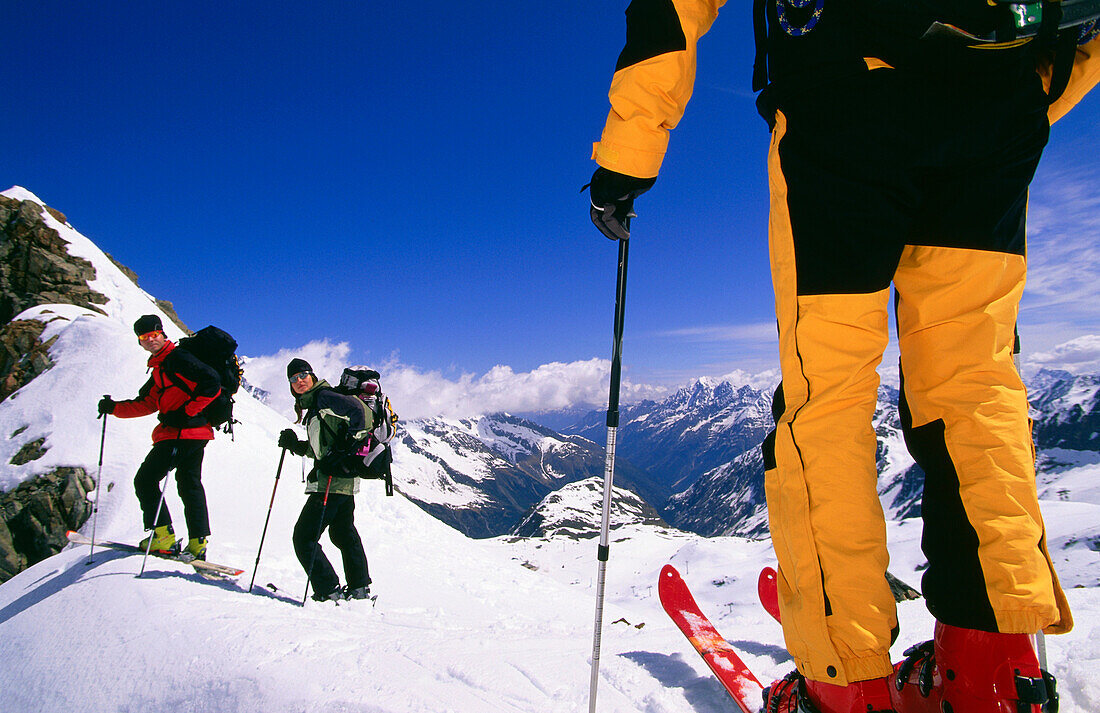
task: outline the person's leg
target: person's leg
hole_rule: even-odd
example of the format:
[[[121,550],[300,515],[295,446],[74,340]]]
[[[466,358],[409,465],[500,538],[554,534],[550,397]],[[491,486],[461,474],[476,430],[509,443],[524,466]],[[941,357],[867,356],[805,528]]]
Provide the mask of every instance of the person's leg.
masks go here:
[[[338,589],[339,580],[331,564],[325,555],[318,541],[324,526],[322,518],[327,516],[327,509],[324,504],[324,495],[319,493],[309,494],[294,528],[292,537],[295,553],[303,569],[309,576],[315,595],[324,596]]]
[[[158,512],[157,507],[161,500],[160,481],[166,477],[170,467],[173,445],[169,442],[159,442],[154,444],[135,475],[134,482],[135,492],[142,511],[144,528],[150,530],[160,526],[171,526],[171,517],[165,502]]]
[[[209,441],[203,440],[183,440],[178,443],[175,464],[175,475],[178,493],[183,503],[184,513],[189,538],[205,538],[211,534],[206,497],[201,480],[201,471],[205,447]]]
[[[1023,255],[939,247],[915,247],[907,249],[896,279],[899,299],[897,309],[903,380],[902,421],[908,447],[925,474],[922,514],[925,522],[922,545],[929,562],[921,587],[931,612],[943,623],[986,631],[1032,633],[1059,621],[1059,587],[1045,549],[1045,532],[1037,498],[1027,393],[1013,363],[1014,328],[1026,267]]]
[[[895,276],[902,383],[900,413],[907,446],[925,475],[922,511],[924,530],[922,545],[929,564],[923,578],[923,593],[937,622],[934,645],[919,654],[934,660],[942,684],[925,697],[900,669],[899,708],[922,710],[917,704],[942,704],[958,712],[1036,710],[1048,692],[1028,636],[1040,630],[1067,631],[1073,623],[1046,548],[1045,530],[1038,504],[1027,393],[1013,360],[1018,310],[1026,275],[1025,229],[1027,190],[1047,138],[1045,106],[1037,78],[1026,72],[1019,82],[991,81],[942,96],[942,118],[965,112],[956,142],[928,172],[921,228],[904,251]]]
[[[764,443],[765,481],[771,531],[779,566],[779,590],[785,641],[800,672],[808,679],[837,687],[887,676],[892,671],[888,652],[897,624],[894,600],[886,579],[888,558],[884,517],[877,493],[876,436],[872,426],[879,382],[876,370],[889,337],[887,312],[890,282],[905,240],[912,187],[906,183],[904,133],[892,116],[891,85],[877,70],[830,87],[830,92],[783,103],[777,113],[769,159],[770,202],[769,243],[779,334],[782,383],[775,396],[776,429]],[[886,692],[883,686],[868,686],[867,700]]]
[[[371,581],[369,576],[367,559],[361,539],[354,523],[354,514],[355,508],[354,495],[341,496],[342,501],[336,511],[329,527],[329,536],[331,541],[341,552],[347,590],[353,590],[368,586]],[[330,508],[334,504],[330,498]]]

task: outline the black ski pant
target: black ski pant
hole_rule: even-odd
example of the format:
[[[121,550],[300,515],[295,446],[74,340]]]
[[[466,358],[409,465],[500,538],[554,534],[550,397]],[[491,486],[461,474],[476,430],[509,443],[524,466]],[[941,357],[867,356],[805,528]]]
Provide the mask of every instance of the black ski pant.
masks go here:
[[[310,577],[311,585],[316,593],[327,594],[339,587],[339,578],[318,542],[325,528],[329,529],[329,539],[340,551],[348,589],[356,589],[370,584],[367,559],[360,536],[354,525],[355,496],[329,493],[326,505],[324,493],[310,493],[293,531],[293,544],[297,558]]]
[[[135,475],[134,481],[135,491],[142,510],[145,529],[171,524],[171,518],[166,502],[157,512],[157,506],[161,499],[160,483],[167,475],[169,470],[174,468],[178,494],[183,504],[188,538],[209,537],[210,531],[206,496],[201,480],[201,466],[207,440],[177,439],[156,442]]]

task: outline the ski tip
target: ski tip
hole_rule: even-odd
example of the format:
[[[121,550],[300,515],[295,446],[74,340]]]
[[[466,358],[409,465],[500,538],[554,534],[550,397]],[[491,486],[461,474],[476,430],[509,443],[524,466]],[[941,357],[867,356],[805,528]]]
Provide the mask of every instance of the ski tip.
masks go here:
[[[665,564],[661,571],[661,578],[664,579],[680,578],[680,575],[678,571],[674,566],[670,564]]]
[[[758,579],[758,596],[761,603],[770,616],[777,621],[781,621],[781,613],[778,600],[778,589],[777,574],[776,570],[770,567],[764,567],[761,572]]]

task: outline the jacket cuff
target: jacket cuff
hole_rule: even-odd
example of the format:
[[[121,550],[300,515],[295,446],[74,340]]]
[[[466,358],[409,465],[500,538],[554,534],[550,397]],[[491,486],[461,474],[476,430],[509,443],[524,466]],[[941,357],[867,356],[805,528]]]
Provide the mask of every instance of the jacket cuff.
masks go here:
[[[621,144],[605,137],[601,141],[594,143],[591,158],[601,166],[612,171],[637,178],[652,178],[658,175],[665,154],[664,147],[660,150],[649,150],[632,147]]]

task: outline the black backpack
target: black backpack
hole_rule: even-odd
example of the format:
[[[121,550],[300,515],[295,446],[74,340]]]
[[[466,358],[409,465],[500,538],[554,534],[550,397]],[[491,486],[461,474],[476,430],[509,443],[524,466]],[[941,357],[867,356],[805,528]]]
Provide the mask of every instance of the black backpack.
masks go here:
[[[366,442],[353,458],[355,475],[362,478],[384,480],[388,497],[393,494],[391,465],[392,461],[392,452],[389,444],[396,432],[398,417],[393,410],[388,398],[381,390],[378,371],[362,366],[355,366],[344,369],[338,386],[334,390],[342,394],[353,396],[361,400],[373,414],[373,426]]]
[[[180,340],[177,347],[186,351],[211,368],[218,374],[221,390],[220,394],[202,410],[201,415],[214,428],[225,425],[224,431],[232,435],[234,395],[239,389],[243,373],[236,355],[237,342],[226,332],[214,326],[207,326],[193,335]],[[187,387],[172,380],[176,385],[190,392]]]

